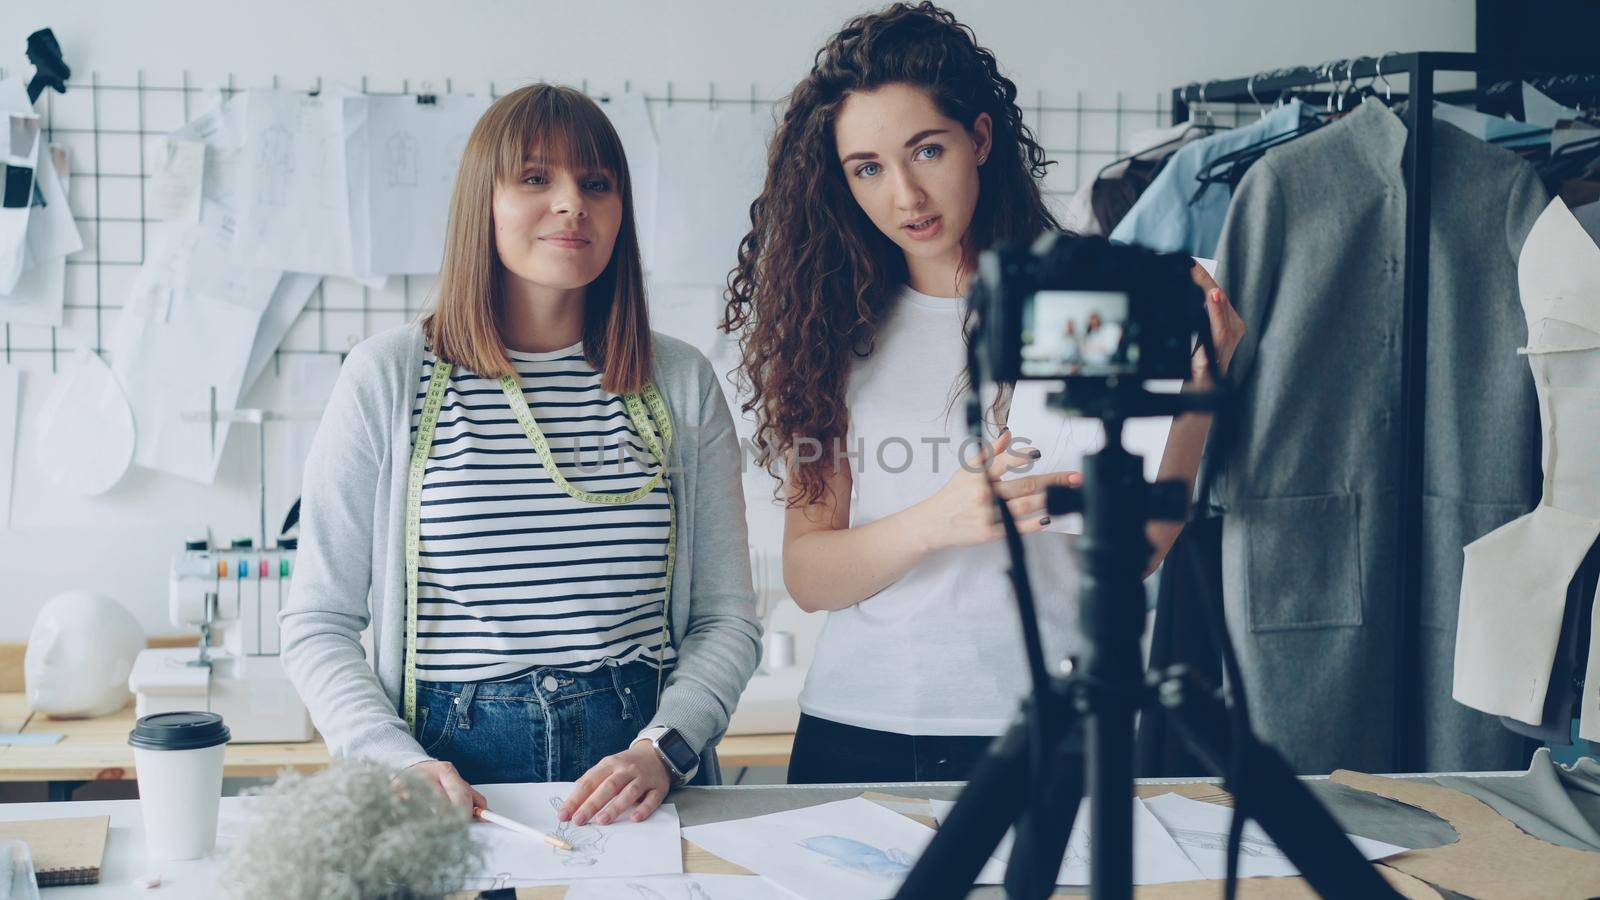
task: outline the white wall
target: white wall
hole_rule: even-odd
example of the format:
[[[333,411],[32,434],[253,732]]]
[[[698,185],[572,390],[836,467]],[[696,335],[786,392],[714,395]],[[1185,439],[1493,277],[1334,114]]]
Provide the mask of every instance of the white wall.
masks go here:
[[[536,77],[587,83],[591,90],[620,90],[625,82],[650,92],[703,97],[713,86],[718,96],[776,98],[805,72],[818,45],[848,16],[876,4],[834,0],[803,4],[725,0],[667,3],[628,3],[606,0],[569,4],[476,0],[447,7],[408,0],[285,0],[251,3],[186,0],[64,0],[53,4],[6,3],[0,10],[0,65],[13,73],[27,68],[21,51],[26,34],[41,26],[54,28],[77,80],[174,84],[187,72],[194,83],[219,83],[231,74],[239,87],[264,86],[277,74],[287,86],[306,86],[318,76],[384,91],[430,79],[435,90],[485,90],[491,81],[517,82]],[[1473,42],[1474,16],[1472,0],[1351,0],[1333,4],[1308,0],[1232,0],[1202,3],[1171,0],[1042,0],[1027,4],[954,0],[949,4],[994,52],[1028,98],[1046,103],[1133,104],[1153,108],[1157,97],[1177,83],[1393,50],[1468,50]],[[56,591],[82,586],[109,594],[135,610],[150,632],[171,632],[164,620],[165,572],[182,539],[210,527],[218,539],[255,533],[254,439],[243,431],[231,442],[217,484],[206,487],[137,468],[104,498],[82,499],[63,494],[38,478],[25,431],[52,379],[46,356],[18,362],[25,370],[17,481],[10,529],[0,529],[0,640],[24,640],[38,606]],[[335,319],[330,327],[350,329],[352,339],[389,321]],[[1114,137],[1073,132],[1080,143],[1111,152]],[[777,519],[771,510],[758,510],[758,531],[771,539]],[[279,485],[268,514],[280,516],[290,490]],[[257,398],[270,397],[279,385],[269,376]],[[1046,146],[1069,146],[1046,126]]]

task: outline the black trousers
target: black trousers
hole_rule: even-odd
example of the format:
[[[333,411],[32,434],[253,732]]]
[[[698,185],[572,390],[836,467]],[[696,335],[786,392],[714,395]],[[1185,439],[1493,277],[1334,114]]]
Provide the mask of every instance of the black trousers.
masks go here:
[[[964,780],[994,738],[984,736],[917,736],[862,728],[802,714],[798,725],[788,772],[788,782],[792,784],[934,781]]]

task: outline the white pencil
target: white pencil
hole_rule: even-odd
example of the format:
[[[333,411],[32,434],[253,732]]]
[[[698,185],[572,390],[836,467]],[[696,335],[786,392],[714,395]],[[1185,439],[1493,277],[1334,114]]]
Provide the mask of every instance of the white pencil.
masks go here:
[[[486,822],[516,832],[540,839],[556,849],[569,851],[573,849],[571,845],[563,839],[482,808],[475,808],[474,812],[477,817]]]

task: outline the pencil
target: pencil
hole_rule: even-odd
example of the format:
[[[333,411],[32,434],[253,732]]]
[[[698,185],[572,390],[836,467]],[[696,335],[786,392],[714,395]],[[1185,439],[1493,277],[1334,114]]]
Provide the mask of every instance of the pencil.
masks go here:
[[[571,845],[563,839],[482,808],[475,808],[474,812],[475,816],[488,823],[502,827],[506,829],[540,839],[554,848],[567,851],[572,851]]]

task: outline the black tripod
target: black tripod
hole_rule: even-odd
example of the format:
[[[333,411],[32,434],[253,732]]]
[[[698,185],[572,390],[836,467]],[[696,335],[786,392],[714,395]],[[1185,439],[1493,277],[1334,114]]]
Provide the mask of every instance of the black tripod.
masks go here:
[[[1168,715],[1202,762],[1226,780],[1237,810],[1229,848],[1235,855],[1245,816],[1257,821],[1323,897],[1398,897],[1351,844],[1333,818],[1275,751],[1250,734],[1238,676],[1217,605],[1212,629],[1223,650],[1233,698],[1178,667],[1144,677],[1139,644],[1145,605],[1142,576],[1150,550],[1144,527],[1150,519],[1182,521],[1188,502],[1184,482],[1145,483],[1141,458],[1127,452],[1120,441],[1123,421],[1136,416],[1171,415],[1209,407],[1208,395],[1151,395],[1137,389],[1112,390],[1087,411],[1081,400],[1072,407],[1101,419],[1107,433],[1105,449],[1084,459],[1082,489],[1050,488],[1049,515],[1082,512],[1085,526],[1078,548],[1083,581],[1078,602],[1085,649],[1068,675],[1054,676],[1046,668],[1020,537],[1003,501],[998,501],[1012,559],[1011,576],[1019,605],[1033,690],[1013,722],[976,767],[963,795],[895,896],[909,900],[963,897],[1007,829],[1015,823],[1015,837],[1005,881],[1008,896],[1017,900],[1046,897],[1052,892],[1080,799],[1089,795],[1091,897],[1131,899],[1133,878],[1132,808],[1135,713]],[[1224,713],[1235,723],[1226,748],[1202,725]],[[1230,858],[1229,896],[1236,868]],[[1060,394],[1051,403],[1066,408]]]

